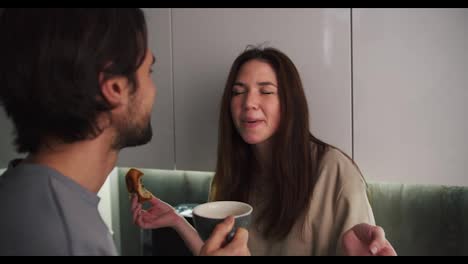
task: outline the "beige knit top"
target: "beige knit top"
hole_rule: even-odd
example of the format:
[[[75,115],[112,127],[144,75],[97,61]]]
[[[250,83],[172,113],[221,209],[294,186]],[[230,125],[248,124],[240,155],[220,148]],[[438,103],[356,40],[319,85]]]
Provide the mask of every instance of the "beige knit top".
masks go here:
[[[343,153],[336,149],[331,148],[324,156],[319,168],[319,177],[312,195],[309,209],[294,225],[292,231],[281,241],[272,242],[263,238],[253,223],[249,230],[249,240],[248,245],[252,255],[342,255],[342,250],[340,241],[343,233],[355,225],[361,223],[375,224],[373,213],[366,194],[366,184],[361,174],[353,163]],[[254,207],[253,220],[258,212],[264,202],[268,202],[268,194],[257,189],[251,203]]]

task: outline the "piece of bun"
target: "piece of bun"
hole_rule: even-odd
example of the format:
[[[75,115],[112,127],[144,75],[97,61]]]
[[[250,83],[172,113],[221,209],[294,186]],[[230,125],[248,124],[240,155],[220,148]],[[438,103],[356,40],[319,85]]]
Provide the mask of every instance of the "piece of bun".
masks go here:
[[[138,202],[142,203],[144,202],[152,199],[153,195],[151,192],[144,188],[144,186],[141,179],[144,174],[140,171],[136,169],[132,168],[127,172],[127,173],[125,177],[127,189],[130,194],[134,194],[133,193],[137,194],[138,198]]]

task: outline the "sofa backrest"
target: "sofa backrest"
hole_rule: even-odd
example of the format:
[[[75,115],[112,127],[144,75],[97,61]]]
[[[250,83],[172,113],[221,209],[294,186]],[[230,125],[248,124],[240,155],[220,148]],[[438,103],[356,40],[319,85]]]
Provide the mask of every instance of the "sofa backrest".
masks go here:
[[[376,223],[384,228],[387,238],[395,248],[399,255],[468,255],[468,188],[451,186],[390,184],[386,183],[370,183],[368,190],[368,196],[374,212]]]
[[[142,181],[145,187],[149,190],[157,197],[173,206],[188,203],[193,203],[197,204],[207,202],[208,196],[211,180],[213,176],[213,172],[184,171],[178,170],[169,170],[147,169],[139,168],[144,174]],[[118,194],[119,206],[112,209],[119,211],[119,219],[114,220],[120,225],[119,231],[121,255],[142,255],[142,240],[141,230],[133,224],[130,208],[130,202],[125,183],[125,175],[130,168],[118,167]]]
[[[384,228],[387,237],[394,247],[399,255],[468,255],[468,187],[436,186],[393,184],[371,182],[368,186],[368,196],[374,212],[376,223]],[[202,203],[207,201],[211,180],[214,172],[177,171],[149,169],[140,169],[146,174],[142,179],[145,186],[156,196],[174,206],[189,203]],[[141,231],[132,222],[130,211],[130,202],[127,194],[124,177],[129,168],[118,168],[119,198],[120,203],[119,213],[121,254],[126,255],[140,255],[142,251]]]

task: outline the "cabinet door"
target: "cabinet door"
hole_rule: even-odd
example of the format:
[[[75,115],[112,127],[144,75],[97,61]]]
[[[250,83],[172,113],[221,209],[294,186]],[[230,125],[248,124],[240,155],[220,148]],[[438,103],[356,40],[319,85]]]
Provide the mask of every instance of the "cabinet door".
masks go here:
[[[236,56],[242,52],[249,44],[264,44],[278,48],[287,54],[297,66],[302,78],[308,100],[312,132],[324,140],[341,148],[351,155],[351,91],[350,50],[350,9],[172,9],[173,31],[176,157],[176,169],[195,170],[215,170],[219,106],[229,69]]]
[[[146,145],[133,148],[126,148],[122,150],[119,159],[118,166],[154,168],[163,169],[174,169],[174,127],[172,69],[171,24],[170,9],[148,9],[144,9],[147,21],[149,42],[149,47],[152,51],[156,59],[156,63],[153,67],[154,72],[153,76],[157,89],[156,97],[151,119],[153,131],[153,139]]]
[[[468,170],[468,124],[466,114],[468,110],[468,51],[468,9],[353,9],[353,67],[354,79],[355,157],[364,174],[373,179],[405,183],[424,183],[468,186],[468,178],[466,174]]]

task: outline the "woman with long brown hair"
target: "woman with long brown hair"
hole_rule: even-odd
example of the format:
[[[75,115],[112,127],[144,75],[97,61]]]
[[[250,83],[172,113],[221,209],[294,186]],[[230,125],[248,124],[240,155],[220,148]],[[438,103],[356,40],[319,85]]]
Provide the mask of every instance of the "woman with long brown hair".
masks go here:
[[[319,140],[310,133],[307,101],[299,74],[292,61],[282,52],[273,48],[254,48],[246,49],[233,63],[227,81],[222,100],[219,127],[218,158],[215,176],[212,183],[211,200],[235,200],[247,202],[254,206],[254,221],[249,233],[249,248],[254,255],[324,255],[345,254],[340,242],[345,231],[360,223],[375,224],[373,214],[366,195],[366,184],[357,166],[348,156],[338,149]]]
[[[254,255],[396,255],[395,251],[385,238],[382,229],[374,225],[375,221],[366,193],[366,183],[356,164],[344,153],[335,147],[321,141],[310,133],[307,103],[299,73],[291,60],[282,52],[273,48],[259,48],[253,47],[246,50],[236,58],[229,73],[221,103],[217,165],[210,194],[210,200],[233,200],[247,202],[254,207],[253,222],[249,230],[249,250]],[[161,227],[160,223],[155,224],[156,213],[144,220],[140,217],[135,220],[141,227]],[[167,225],[177,228],[176,220]],[[189,241],[187,232],[181,236]]]

